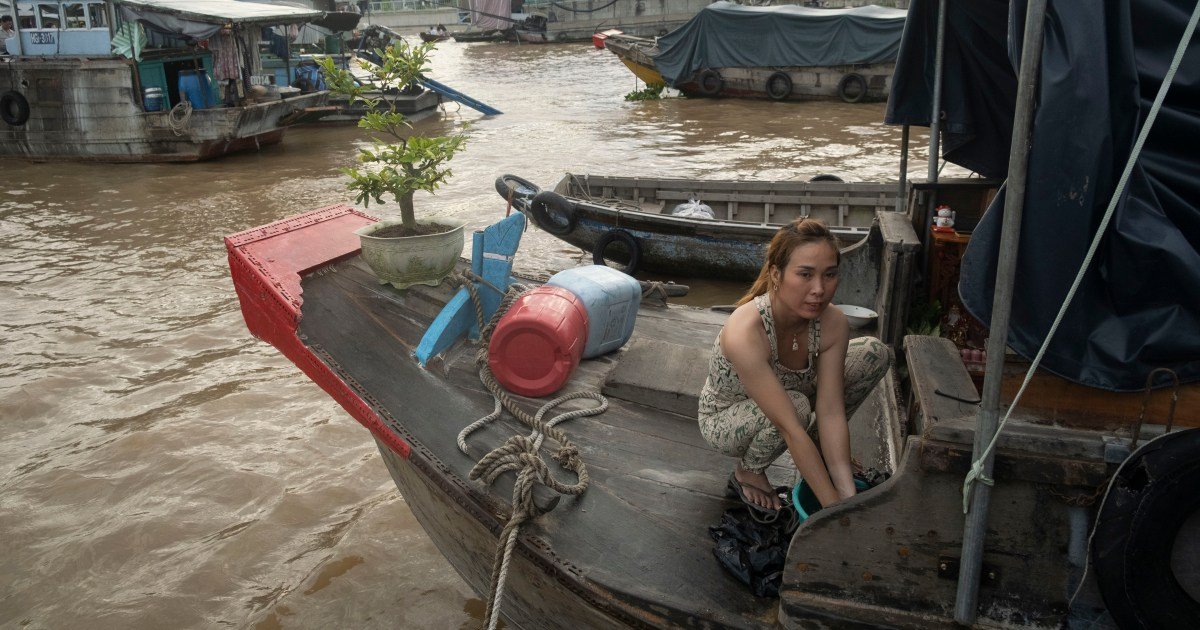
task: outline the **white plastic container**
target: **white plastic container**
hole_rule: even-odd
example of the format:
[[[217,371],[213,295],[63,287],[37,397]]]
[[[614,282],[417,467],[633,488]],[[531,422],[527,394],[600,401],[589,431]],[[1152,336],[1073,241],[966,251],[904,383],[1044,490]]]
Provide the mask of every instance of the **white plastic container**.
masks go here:
[[[609,267],[600,265],[591,265],[564,270],[552,276],[546,284],[564,288],[575,294],[583,303],[588,315],[588,336],[582,355],[585,360],[621,348],[632,335],[641,298],[640,284],[633,277]]]
[[[144,109],[148,112],[154,112],[161,111],[164,106],[164,99],[163,92],[161,87],[149,87],[144,89]]]

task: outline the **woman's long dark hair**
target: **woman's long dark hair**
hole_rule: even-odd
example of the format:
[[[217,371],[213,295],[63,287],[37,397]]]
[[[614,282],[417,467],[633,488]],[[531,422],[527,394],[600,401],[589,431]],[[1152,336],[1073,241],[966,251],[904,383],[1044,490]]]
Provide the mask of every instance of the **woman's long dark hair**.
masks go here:
[[[838,241],[823,221],[812,218],[803,218],[795,220],[779,229],[769,244],[764,262],[759,274],[751,288],[735,305],[740,306],[759,296],[769,292],[771,283],[770,271],[772,267],[785,269],[792,253],[798,247],[816,242],[826,242],[836,251],[838,263],[840,264],[840,253]]]

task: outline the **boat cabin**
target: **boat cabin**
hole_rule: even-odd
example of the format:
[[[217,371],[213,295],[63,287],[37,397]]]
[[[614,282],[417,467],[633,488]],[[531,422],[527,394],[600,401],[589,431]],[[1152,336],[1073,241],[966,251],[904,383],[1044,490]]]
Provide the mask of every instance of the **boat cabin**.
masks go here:
[[[321,20],[323,12],[293,7],[224,0],[200,4],[181,0],[122,0],[56,1],[44,0],[36,2],[0,2],[0,14],[13,15],[16,35],[3,42],[7,55],[24,58],[53,57],[124,57],[135,61],[135,80],[145,111],[167,110],[186,100],[196,110],[268,99],[278,100],[280,95],[294,90],[286,85],[292,82],[296,72],[289,50],[289,28],[296,24]]]

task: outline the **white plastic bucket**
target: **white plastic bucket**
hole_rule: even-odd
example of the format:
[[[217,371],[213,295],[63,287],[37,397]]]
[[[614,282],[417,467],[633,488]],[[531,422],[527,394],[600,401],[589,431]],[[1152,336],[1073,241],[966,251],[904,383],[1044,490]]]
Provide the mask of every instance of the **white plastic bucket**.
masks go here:
[[[160,111],[163,109],[164,103],[162,88],[158,87],[150,87],[144,89],[144,107],[146,111],[151,112]]]

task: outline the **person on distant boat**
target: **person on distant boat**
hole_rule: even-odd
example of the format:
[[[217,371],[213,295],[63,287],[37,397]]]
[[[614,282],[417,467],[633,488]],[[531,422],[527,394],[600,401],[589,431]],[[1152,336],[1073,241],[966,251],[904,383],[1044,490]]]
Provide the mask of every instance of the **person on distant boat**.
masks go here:
[[[438,24],[436,28],[436,33],[440,35],[444,35],[448,32],[445,26],[441,24]]]
[[[0,18],[0,55],[7,55],[6,47],[8,39],[14,37],[15,33],[13,19],[11,15],[5,15]]]
[[[723,453],[739,459],[729,480],[729,489],[753,510],[772,515],[782,505],[764,471],[785,450],[789,451],[801,475],[824,507],[855,495],[847,421],[891,366],[891,350],[877,338],[861,337],[850,341],[848,320],[840,308],[829,308],[838,286],[840,254],[836,238],[822,221],[802,218],[781,228],[771,240],[760,274],[718,335],[699,403],[699,427],[706,440]]]

